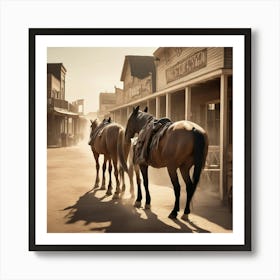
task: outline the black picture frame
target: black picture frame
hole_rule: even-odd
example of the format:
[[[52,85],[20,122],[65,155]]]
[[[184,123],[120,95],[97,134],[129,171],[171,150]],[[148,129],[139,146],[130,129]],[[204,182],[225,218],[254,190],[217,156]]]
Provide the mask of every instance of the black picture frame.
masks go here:
[[[184,29],[180,28],[176,29],[96,29],[70,29],[64,28],[60,29],[46,28],[30,28],[29,31],[29,250],[32,251],[250,251],[251,249],[251,29],[247,28],[222,28],[212,29],[204,28]],[[244,142],[244,159],[245,163],[244,178],[244,207],[245,211],[244,222],[244,244],[213,245],[197,244],[190,245],[186,244],[176,245],[172,244],[150,245],[141,245],[137,244],[129,245],[120,244],[108,245],[101,244],[87,245],[71,244],[67,245],[55,244],[36,244],[36,224],[35,220],[36,214],[35,206],[36,202],[36,186],[35,182],[36,174],[36,130],[36,124],[35,103],[37,94],[36,89],[36,37],[41,35],[46,36],[50,35],[55,36],[79,35],[91,36],[100,35],[104,36],[109,35],[134,35],[138,36],[147,35],[173,35],[186,36],[193,35],[198,36],[202,35],[233,36],[242,36],[244,39],[244,92],[245,116],[244,133],[245,137]]]

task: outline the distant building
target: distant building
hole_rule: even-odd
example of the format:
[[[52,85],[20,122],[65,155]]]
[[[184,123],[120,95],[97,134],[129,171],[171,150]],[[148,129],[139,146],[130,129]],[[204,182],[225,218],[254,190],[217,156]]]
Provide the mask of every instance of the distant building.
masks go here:
[[[73,102],[72,101],[72,105],[76,108],[77,108],[77,111],[80,116],[84,115],[84,99],[79,99],[77,100]]]
[[[129,100],[143,97],[156,91],[156,70],[153,56],[134,56],[128,55],[130,56],[125,56],[125,59],[120,80],[124,82],[124,93],[128,98]]]
[[[66,69],[62,63],[49,63],[47,66],[47,143],[48,147],[57,147],[73,145],[83,138],[83,132],[86,120],[82,117],[84,110],[84,100],[81,99],[71,103],[65,100],[65,85]]]
[[[97,118],[97,112],[89,112],[88,114],[87,112],[87,115],[84,116],[89,120],[93,120]]]
[[[156,75],[155,58],[152,56],[137,56],[129,55],[125,57],[120,79],[123,83],[124,90],[116,90],[117,100],[116,105],[111,111],[111,115],[115,121],[123,125],[126,125],[127,117],[131,110],[131,106],[124,106],[124,104],[132,103],[133,102],[149,96],[156,91]],[[126,107],[121,110],[114,110],[119,107]]]
[[[99,94],[99,110],[97,115],[99,119],[102,119],[109,116],[109,113],[112,108],[116,106],[117,93],[107,93],[103,92]],[[116,88],[115,89],[117,92]]]

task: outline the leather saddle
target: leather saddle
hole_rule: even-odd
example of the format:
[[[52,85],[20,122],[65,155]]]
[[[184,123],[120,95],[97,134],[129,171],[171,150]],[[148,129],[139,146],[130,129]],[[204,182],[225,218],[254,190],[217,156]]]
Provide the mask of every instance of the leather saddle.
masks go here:
[[[158,145],[161,138],[162,138],[166,131],[172,123],[170,119],[166,118],[161,118],[161,119],[154,121],[154,125],[153,132],[149,141],[150,143],[148,147],[148,155],[150,151],[155,148],[156,150],[158,147]]]

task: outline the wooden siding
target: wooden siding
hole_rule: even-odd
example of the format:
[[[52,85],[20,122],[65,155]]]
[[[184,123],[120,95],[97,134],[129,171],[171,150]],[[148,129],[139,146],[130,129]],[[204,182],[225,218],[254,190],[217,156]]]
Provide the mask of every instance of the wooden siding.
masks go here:
[[[60,82],[55,76],[51,74],[47,74],[47,94],[48,98],[57,98],[62,99],[61,97],[61,93],[60,89],[61,87]]]
[[[228,48],[224,48],[224,68],[231,69],[232,69],[232,57],[233,59],[232,52],[232,48],[230,47],[226,47]]]
[[[126,70],[124,82],[124,92],[122,100],[124,103],[128,103],[129,101],[134,100],[140,99],[151,94],[152,92],[152,79],[151,75],[147,76],[146,78],[140,79],[136,77],[131,76],[131,69],[129,63],[126,68]]]
[[[179,83],[187,81],[199,76],[210,72],[219,69],[224,68],[224,48],[217,48],[182,48],[181,53],[175,50],[179,48],[169,48],[169,55],[166,55],[164,51],[160,54],[157,70],[157,91],[159,91]],[[193,55],[204,50],[206,49],[207,53],[207,59],[206,66],[199,69],[168,83],[166,77],[166,70],[175,65],[189,58]],[[174,52],[171,50],[174,49]]]

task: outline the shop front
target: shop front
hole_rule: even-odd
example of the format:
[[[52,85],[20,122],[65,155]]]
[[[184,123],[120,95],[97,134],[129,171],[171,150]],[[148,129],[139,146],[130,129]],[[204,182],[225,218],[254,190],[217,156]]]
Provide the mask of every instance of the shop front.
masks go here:
[[[48,140],[48,147],[63,147],[70,146],[76,144],[79,140],[80,125],[79,124],[79,117],[78,113],[68,112],[65,110],[59,108],[55,108],[54,110],[48,112],[47,118],[48,126],[47,134]]]
[[[167,117],[173,121],[186,120],[192,121],[200,125],[207,131],[209,139],[209,150],[204,175],[210,185],[212,185],[212,190],[218,193],[222,201],[226,201],[232,185],[232,172],[231,168],[232,156],[232,59],[232,48],[158,48],[154,53],[156,69],[156,91],[149,94],[141,98],[128,100],[126,103],[118,105],[110,111],[110,114],[115,121],[120,121],[124,126],[133,106],[139,105],[143,109],[147,106],[150,113],[158,118]]]

